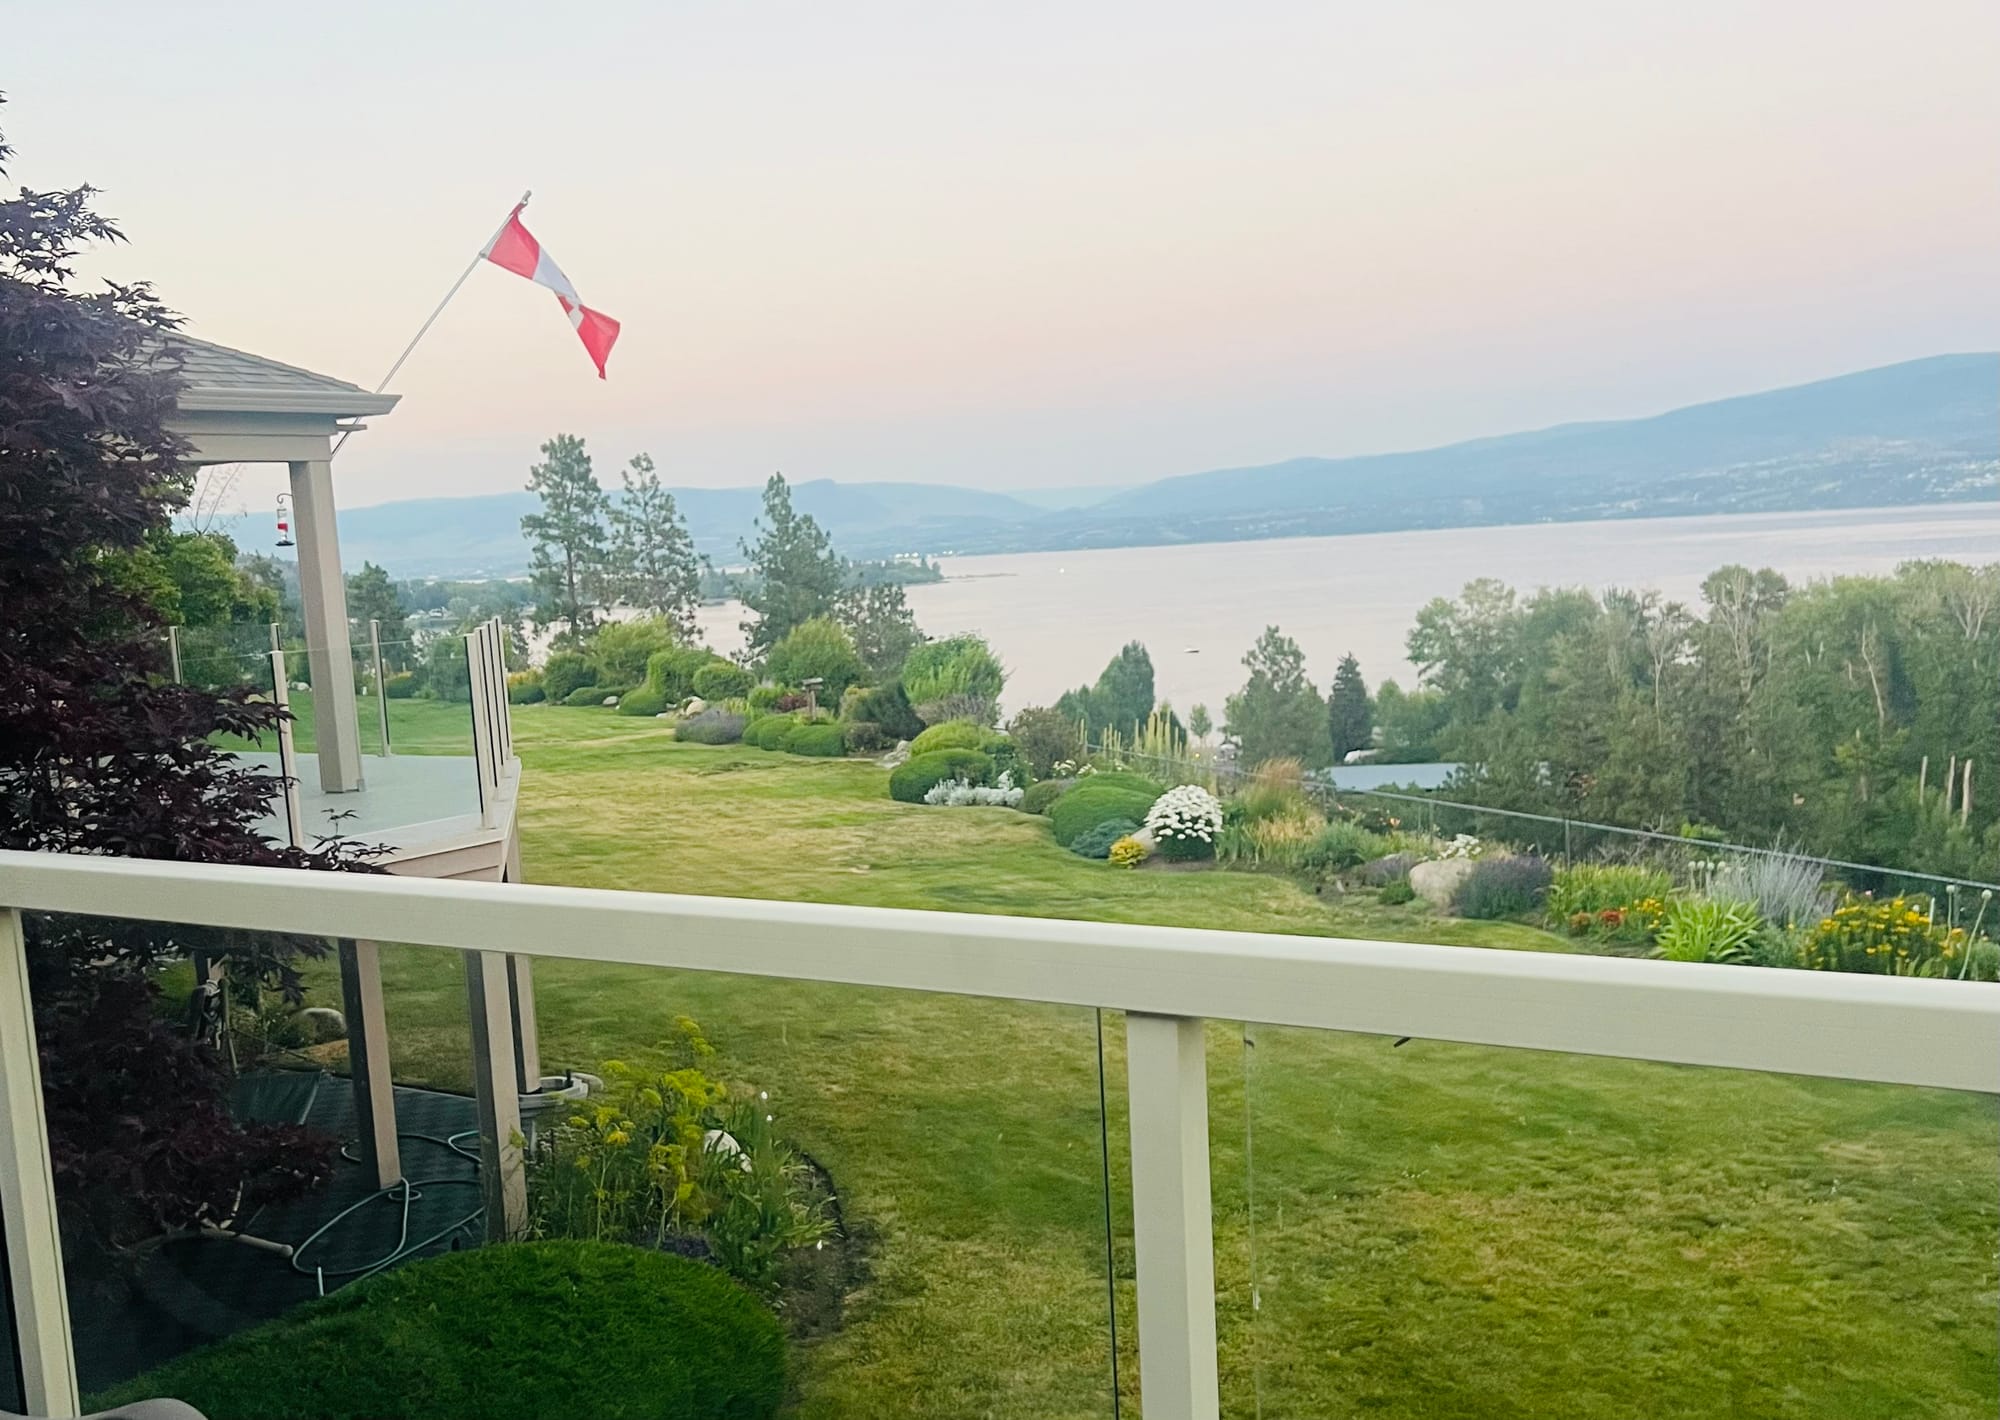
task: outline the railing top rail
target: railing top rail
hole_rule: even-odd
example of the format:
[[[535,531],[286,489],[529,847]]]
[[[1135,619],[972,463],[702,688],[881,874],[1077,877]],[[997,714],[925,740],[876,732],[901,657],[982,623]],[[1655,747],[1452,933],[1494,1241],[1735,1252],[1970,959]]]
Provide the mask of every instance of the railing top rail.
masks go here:
[[[2000,1094],[2000,988],[1978,984],[1301,936],[615,891],[0,852],[0,908],[49,911],[927,991],[1701,1065],[1933,1086]]]

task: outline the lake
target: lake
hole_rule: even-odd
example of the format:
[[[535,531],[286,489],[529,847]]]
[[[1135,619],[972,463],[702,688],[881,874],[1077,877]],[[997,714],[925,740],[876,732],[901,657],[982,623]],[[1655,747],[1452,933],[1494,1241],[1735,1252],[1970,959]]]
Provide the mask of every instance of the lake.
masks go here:
[[[951,558],[942,561],[945,582],[908,588],[918,623],[934,637],[975,630],[986,636],[1009,668],[1007,708],[1050,702],[1064,690],[1092,680],[1123,643],[1138,638],[1153,654],[1158,694],[1182,710],[1203,702],[1220,722],[1223,698],[1244,681],[1241,658],[1264,627],[1275,624],[1301,644],[1311,673],[1324,690],[1342,653],[1355,654],[1371,687],[1386,677],[1413,684],[1404,643],[1416,612],[1434,596],[1454,596],[1469,579],[1492,576],[1524,591],[1540,586],[1636,587],[1695,604],[1705,575],[1728,562],[1772,567],[1794,579],[1886,571],[1911,558],[2000,561],[2000,502],[1899,509],[1744,515],[1429,530],[1343,536]],[[704,607],[700,620],[711,644],[726,654],[740,648],[740,605]]]

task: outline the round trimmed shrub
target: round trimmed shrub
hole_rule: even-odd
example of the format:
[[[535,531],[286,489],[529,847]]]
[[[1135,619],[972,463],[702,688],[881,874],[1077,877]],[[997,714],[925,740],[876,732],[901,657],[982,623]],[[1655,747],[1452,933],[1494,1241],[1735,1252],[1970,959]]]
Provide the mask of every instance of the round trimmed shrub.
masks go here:
[[[994,767],[989,756],[972,749],[951,749],[913,757],[891,773],[889,785],[891,798],[903,802],[923,804],[926,795],[937,783],[952,779],[963,779],[974,786],[991,783]]]
[[[1140,826],[1136,821],[1126,818],[1116,818],[1101,823],[1078,834],[1069,844],[1069,850],[1081,857],[1098,860],[1107,860],[1112,845],[1136,831]]]
[[[696,1420],[769,1420],[785,1397],[786,1342],[780,1322],[760,1301],[714,1266],[656,1250],[619,1244],[567,1240],[496,1244],[416,1262],[343,1289],[270,1322],[193,1351],[90,1401],[93,1409],[165,1394],[183,1399],[212,1420],[311,1420],[331,1416],[395,1416],[426,1420],[466,1416],[573,1415],[582,1396],[592,1414]]]
[[[711,661],[696,671],[692,679],[692,692],[706,701],[729,700],[747,695],[755,683],[749,671],[728,661]]]
[[[418,688],[416,675],[409,670],[388,675],[384,685],[384,695],[390,699],[409,699],[415,696]]]
[[[639,686],[622,696],[616,709],[619,714],[634,716],[655,716],[667,710],[667,702],[664,692],[648,682]]]
[[[900,682],[893,681],[857,693],[851,704],[843,700],[843,716],[849,720],[870,722],[880,725],[886,738],[891,741],[912,740],[923,732],[925,725],[912,710]]]
[[[1044,780],[1028,786],[1019,807],[1024,812],[1037,815],[1046,814],[1057,799],[1071,787],[1074,781],[1068,780]]]
[[[546,692],[538,673],[530,671],[508,676],[508,699],[511,704],[530,704],[542,702],[546,697]]]
[[[681,721],[675,727],[675,738],[680,741],[713,745],[735,743],[745,737],[746,721],[743,715],[719,709],[709,709]]]
[[[562,704],[569,707],[592,707],[601,706],[605,698],[612,697],[622,697],[630,691],[630,687],[587,685],[573,691],[563,699]]]
[[[1096,774],[1079,778],[1072,787],[1057,799],[1049,811],[1056,841],[1067,847],[1077,835],[1114,818],[1131,819],[1135,825],[1143,821],[1148,810],[1164,791],[1162,786],[1139,775],[1121,772]]]
[[[845,734],[842,726],[835,722],[800,723],[780,740],[779,746],[784,752],[807,757],[842,757],[846,751]]]
[[[775,751],[780,749],[783,740],[799,723],[795,717],[788,715],[765,715],[749,722],[743,732],[741,738],[743,743],[756,748]]]
[[[779,699],[786,693],[784,688],[774,685],[757,685],[747,692],[745,698],[749,709],[754,712],[766,712],[772,710]]]
[[[543,685],[548,701],[567,705],[569,696],[578,689],[596,683],[597,675],[588,659],[579,652],[563,651],[551,654],[543,668]]]
[[[983,727],[966,720],[952,720],[929,727],[917,735],[909,746],[912,757],[949,749],[982,749],[990,733]]]

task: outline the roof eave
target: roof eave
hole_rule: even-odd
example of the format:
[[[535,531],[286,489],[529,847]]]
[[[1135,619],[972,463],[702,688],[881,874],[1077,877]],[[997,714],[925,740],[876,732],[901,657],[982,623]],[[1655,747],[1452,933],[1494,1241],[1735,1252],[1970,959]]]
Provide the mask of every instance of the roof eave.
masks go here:
[[[396,406],[401,396],[356,390],[351,392],[231,388],[211,386],[191,386],[181,391],[176,404],[181,411],[315,414],[339,417],[357,417],[389,413]]]

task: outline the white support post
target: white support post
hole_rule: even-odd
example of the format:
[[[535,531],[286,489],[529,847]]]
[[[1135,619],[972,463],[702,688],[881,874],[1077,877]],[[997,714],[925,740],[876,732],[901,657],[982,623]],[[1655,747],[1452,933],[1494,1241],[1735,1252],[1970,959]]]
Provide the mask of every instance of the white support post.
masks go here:
[[[183,678],[183,671],[179,643],[179,626],[168,625],[167,633],[171,680],[175,683],[180,683]]]
[[[325,792],[350,792],[363,788],[356,702],[344,583],[337,538],[331,464],[324,459],[289,464],[305,632],[314,690],[316,746],[321,786]]]
[[[507,957],[510,1002],[513,1016],[516,1063],[521,1092],[527,1094],[537,1092],[541,1081],[538,1026],[531,957],[510,953]],[[517,884],[521,881],[518,823],[508,841],[502,875],[502,882]]]
[[[338,948],[357,1139],[362,1162],[375,1178],[377,1188],[388,1188],[402,1178],[378,944],[372,940],[340,939]]]
[[[1129,1013],[1127,1060],[1135,1252],[1136,1256],[1141,1395],[1148,1420],[1217,1420],[1219,1410],[1204,1029],[1201,1019]]]
[[[73,1418],[80,1404],[45,1111],[31,1003],[21,913],[0,906],[0,1234],[8,1264],[4,1283],[12,1292],[16,1352],[29,1414]]]
[[[480,1178],[485,1205],[488,1240],[501,1241],[519,1236],[526,1224],[526,1193],[511,1007],[506,953],[471,950],[464,953],[472,1044],[475,1105],[480,1141]]]

